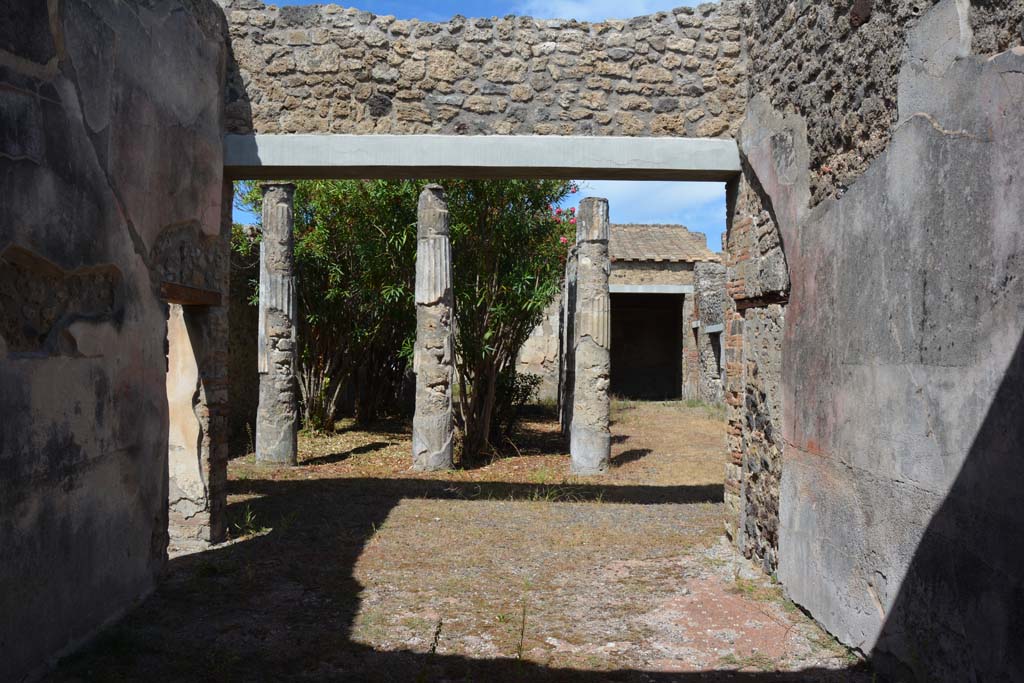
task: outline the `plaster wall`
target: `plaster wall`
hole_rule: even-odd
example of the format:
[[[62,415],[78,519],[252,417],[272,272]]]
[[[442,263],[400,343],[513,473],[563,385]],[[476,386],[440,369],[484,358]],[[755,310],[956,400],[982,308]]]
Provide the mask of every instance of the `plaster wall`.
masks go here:
[[[847,3],[790,4],[783,14],[763,5],[752,19],[751,43],[767,46],[751,66],[762,92],[751,104],[739,139],[748,171],[744,182],[779,232],[792,284],[780,323],[784,331],[781,370],[783,453],[779,496],[778,575],[789,595],[844,642],[870,653],[881,672],[899,680],[1016,680],[1024,677],[1022,549],[1013,539],[1024,522],[1015,482],[1021,481],[1024,300],[1021,180],[1024,52],[1018,47],[996,55],[974,53],[1019,44],[1021,8],[1018,2],[944,2],[935,3],[856,3],[851,13]],[[819,42],[829,60],[792,69],[787,50],[806,52],[805,39]],[[851,115],[810,106],[814,94],[834,93]],[[751,318],[751,302],[738,295],[734,303],[746,331],[771,321]],[[764,351],[740,344],[739,359],[765,361]],[[754,527],[748,533],[763,540],[770,529]]]
[[[149,593],[167,558],[169,404],[166,383],[166,305],[158,298],[162,281],[195,284],[206,275],[192,271],[195,259],[215,265],[221,218],[222,75],[225,62],[223,19],[213,4],[172,0],[148,3],[12,0],[0,26],[0,332],[0,580],[0,680],[18,680],[79,643]]]

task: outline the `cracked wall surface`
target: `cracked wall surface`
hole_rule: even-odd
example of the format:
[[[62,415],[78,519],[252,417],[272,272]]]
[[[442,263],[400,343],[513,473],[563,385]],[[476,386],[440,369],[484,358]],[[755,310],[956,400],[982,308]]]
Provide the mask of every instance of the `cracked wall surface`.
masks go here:
[[[1019,497],[1011,485],[1023,477],[1024,283],[1019,275],[1024,248],[1021,161],[1024,156],[1024,51],[1020,47],[1020,2],[876,3],[852,22],[849,3],[762,4],[751,20],[753,99],[739,137],[747,170],[734,196],[740,208],[749,189],[780,236],[791,283],[787,305],[775,321],[766,316],[778,302],[750,300],[748,283],[735,283],[734,363],[755,360],[761,377],[767,357],[746,332],[781,325],[782,476],[769,466],[762,480],[779,479],[777,573],[788,594],[842,641],[870,653],[880,671],[898,680],[1016,680],[1024,676],[1020,614],[1024,606],[1022,546],[1009,541],[1024,524]],[[768,490],[755,487],[739,504],[754,555],[770,539]],[[731,433],[749,486],[752,463],[751,431],[741,427]],[[737,397],[758,397],[758,384],[746,381],[729,388]],[[750,211],[751,221],[733,222],[734,237],[755,229],[758,212]],[[777,400],[767,391],[755,407],[773,410]]]
[[[442,23],[400,20],[331,5],[279,8],[253,0],[220,0],[229,19],[235,63],[227,90],[228,130],[240,133],[405,133],[671,136],[716,137],[733,133],[741,118],[746,95],[746,61],[741,25],[742,3],[729,0],[619,21],[592,24],[569,20],[537,20],[527,17],[455,19]]]
[[[159,299],[160,285],[170,272],[197,281],[181,254],[215,264],[217,256],[181,250],[190,240],[176,239],[175,260],[160,259],[162,236],[189,225],[192,247],[204,251],[217,241],[221,225],[223,21],[213,3],[162,0],[150,2],[12,0],[0,12],[0,244],[0,452],[0,680],[16,680],[81,642],[150,591],[166,560],[168,487],[168,399],[166,393],[166,305]],[[208,412],[192,418],[200,425],[226,396],[226,388],[210,387]],[[210,367],[209,357],[201,358],[200,375]]]

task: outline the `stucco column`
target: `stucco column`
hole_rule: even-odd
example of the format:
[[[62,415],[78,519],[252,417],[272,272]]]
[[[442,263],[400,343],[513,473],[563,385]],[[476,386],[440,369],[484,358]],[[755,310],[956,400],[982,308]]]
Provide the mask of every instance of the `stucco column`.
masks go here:
[[[293,240],[293,203],[294,185],[283,183],[262,184],[263,196],[262,224],[263,228],[260,252],[258,368],[260,374],[259,397],[256,430],[256,458],[258,462],[295,465],[297,461],[297,428],[298,420],[296,372],[297,354],[296,334],[297,310]]]
[[[570,431],[571,473],[583,475],[607,472],[610,456],[609,405],[610,357],[610,305],[609,282],[610,263],[608,248],[609,220],[607,199],[586,198],[581,201],[577,222],[577,251],[573,404]]]
[[[415,300],[417,311],[417,328],[414,361],[416,377],[416,399],[413,426],[413,470],[432,471],[450,468],[453,464],[452,455],[453,430],[452,413],[453,350],[452,327],[453,304],[449,216],[443,189],[440,185],[428,185],[421,193],[418,206],[418,239],[415,288]]]

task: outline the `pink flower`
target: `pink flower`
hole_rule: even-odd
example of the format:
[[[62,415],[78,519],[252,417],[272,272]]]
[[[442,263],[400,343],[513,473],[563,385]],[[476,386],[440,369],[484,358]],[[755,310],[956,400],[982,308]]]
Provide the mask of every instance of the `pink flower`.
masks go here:
[[[568,210],[570,214],[574,214],[575,212],[575,208],[571,208]]]
[[[563,211],[561,210],[563,209],[559,208],[555,210],[555,215],[561,215]]]
[[[578,192],[578,188],[576,186],[572,186],[570,191],[574,194]]]
[[[560,242],[563,244],[567,244],[568,242],[568,238],[564,236],[563,235],[560,239]]]
[[[576,224],[576,220],[575,218],[571,218],[569,221],[570,224],[574,225]]]

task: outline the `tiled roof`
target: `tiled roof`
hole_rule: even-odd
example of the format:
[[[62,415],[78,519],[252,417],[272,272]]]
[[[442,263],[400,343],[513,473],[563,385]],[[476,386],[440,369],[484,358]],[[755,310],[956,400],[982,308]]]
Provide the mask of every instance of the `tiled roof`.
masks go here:
[[[719,256],[707,248],[705,235],[701,233],[691,232],[683,225],[614,224],[610,225],[609,252],[612,261],[688,262],[705,261],[720,261]]]

